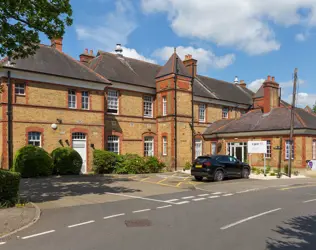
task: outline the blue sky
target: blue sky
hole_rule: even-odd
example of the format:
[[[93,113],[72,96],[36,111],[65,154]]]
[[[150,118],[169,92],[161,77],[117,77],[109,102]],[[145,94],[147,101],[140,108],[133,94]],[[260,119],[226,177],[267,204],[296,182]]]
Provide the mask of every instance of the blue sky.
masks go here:
[[[178,54],[182,57],[186,54],[191,54],[198,62],[198,70],[200,74],[232,82],[236,75],[241,79],[245,80],[249,87],[254,90],[260,86],[263,80],[269,75],[275,76],[282,87],[283,99],[289,101],[291,91],[294,67],[299,69],[299,90],[298,101],[301,106],[312,105],[316,102],[316,0],[268,0],[262,1],[242,0],[98,0],[72,0],[74,24],[67,29],[64,38],[64,51],[77,59],[85,48],[96,50],[113,51],[116,43],[121,43],[124,47],[123,55],[162,64],[166,61],[173,51],[173,47],[177,47]],[[48,39],[42,36],[42,43],[49,44]]]

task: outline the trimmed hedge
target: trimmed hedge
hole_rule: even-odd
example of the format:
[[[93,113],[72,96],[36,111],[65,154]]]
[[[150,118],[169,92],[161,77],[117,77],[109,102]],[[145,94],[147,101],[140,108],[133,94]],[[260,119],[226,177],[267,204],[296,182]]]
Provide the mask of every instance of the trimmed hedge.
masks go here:
[[[164,163],[160,162],[156,157],[142,157],[136,154],[117,155],[115,153],[102,150],[94,150],[93,169],[95,173],[100,174],[112,173],[123,174],[136,174],[153,173],[157,173],[162,171],[166,167]]]
[[[69,147],[59,147],[52,151],[51,156],[52,156],[53,164],[53,172],[54,174],[65,175],[75,174],[76,175],[80,174],[81,169],[83,161],[79,153],[75,150]]]
[[[19,193],[20,175],[21,174],[12,172],[5,170],[1,170],[0,168],[0,207],[5,207],[14,206],[18,201]]]
[[[52,174],[53,167],[53,163],[52,159],[48,153],[42,148],[31,145],[28,145],[18,150],[15,156],[13,166],[13,171],[21,173],[21,177],[25,178],[43,176],[48,176]]]
[[[112,173],[114,170],[115,166],[118,161],[119,156],[116,154],[115,153],[103,150],[94,150],[93,153],[93,170],[95,173],[102,174]]]

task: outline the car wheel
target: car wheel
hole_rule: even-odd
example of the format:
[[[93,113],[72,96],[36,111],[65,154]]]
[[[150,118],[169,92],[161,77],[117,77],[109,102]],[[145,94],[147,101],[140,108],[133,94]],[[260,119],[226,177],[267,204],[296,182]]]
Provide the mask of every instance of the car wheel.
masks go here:
[[[217,170],[214,175],[214,181],[222,181],[224,179],[224,175],[223,171],[219,170]]]
[[[249,178],[250,173],[248,169],[246,168],[245,167],[242,171],[241,176],[242,178],[247,179]]]
[[[194,176],[196,181],[202,181],[203,179],[203,177],[199,176]]]

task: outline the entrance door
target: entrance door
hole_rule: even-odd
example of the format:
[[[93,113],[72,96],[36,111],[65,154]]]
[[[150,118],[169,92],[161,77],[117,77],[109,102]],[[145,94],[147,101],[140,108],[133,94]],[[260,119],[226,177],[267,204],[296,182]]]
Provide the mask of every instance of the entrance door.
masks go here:
[[[86,135],[83,133],[73,133],[72,136],[72,145],[73,149],[77,151],[80,155],[81,156],[83,161],[81,169],[81,173],[85,173],[87,172],[86,163],[87,150],[86,141]]]
[[[236,152],[235,151],[235,156],[234,157],[241,161],[243,161],[243,151],[242,153],[243,149],[243,148],[238,146],[238,147],[235,148]]]

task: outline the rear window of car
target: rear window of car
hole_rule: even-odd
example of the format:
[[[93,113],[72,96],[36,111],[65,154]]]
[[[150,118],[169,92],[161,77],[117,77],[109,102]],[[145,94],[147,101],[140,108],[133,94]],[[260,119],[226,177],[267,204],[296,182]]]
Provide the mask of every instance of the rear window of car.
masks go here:
[[[211,158],[209,157],[198,157],[195,162],[195,163],[200,164],[202,164],[206,162],[211,160]]]

